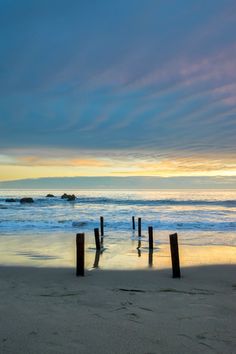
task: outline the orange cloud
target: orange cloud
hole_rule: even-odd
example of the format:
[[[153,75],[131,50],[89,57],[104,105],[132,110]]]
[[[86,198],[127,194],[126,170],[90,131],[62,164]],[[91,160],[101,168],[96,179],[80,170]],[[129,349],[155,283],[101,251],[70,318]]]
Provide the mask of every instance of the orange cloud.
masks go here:
[[[61,158],[43,158],[36,156],[24,156],[18,158],[18,164],[22,166],[49,166],[54,167],[56,166],[61,167],[65,166],[76,167],[111,167],[112,163],[111,162],[107,160],[90,158],[83,159],[75,158],[71,159]]]
[[[211,176],[215,175],[234,176],[236,175],[236,160],[217,160],[211,159],[193,158],[189,157],[187,158],[169,159],[165,159],[158,162],[154,161],[141,162],[136,164],[137,169],[134,173],[139,173],[148,172],[152,175],[169,176],[188,176],[204,175]]]
[[[128,156],[121,157],[121,154],[105,157],[104,154],[99,157],[85,156],[82,158],[76,158],[76,151],[72,154],[67,154],[72,157],[67,159],[67,156],[62,154],[60,158],[54,154],[47,157],[44,153],[44,156],[34,155],[14,156],[14,159],[4,158],[0,161],[1,167],[0,179],[5,180],[30,177],[35,178],[39,177],[88,176],[156,176],[164,177],[189,176],[236,176],[236,157],[231,154],[224,156],[218,155],[217,157],[210,155],[199,155],[192,156],[190,151],[189,156],[181,157],[181,156],[161,157],[159,156],[147,157],[143,154],[134,153]]]
[[[134,159],[133,161],[129,161],[117,163],[115,168],[113,168],[112,174],[123,175],[161,176],[163,177],[180,176],[236,176],[236,158],[232,156],[225,158],[222,156],[215,160],[212,156],[195,156],[193,157],[189,156],[187,157],[177,157],[157,159],[153,158],[145,160],[146,159]]]

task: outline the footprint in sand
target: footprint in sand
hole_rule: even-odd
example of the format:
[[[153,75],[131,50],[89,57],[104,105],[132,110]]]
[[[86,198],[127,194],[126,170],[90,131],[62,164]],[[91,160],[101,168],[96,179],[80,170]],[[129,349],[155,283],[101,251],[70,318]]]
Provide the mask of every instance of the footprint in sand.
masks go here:
[[[39,334],[35,331],[32,331],[28,334],[31,335],[36,335]]]
[[[142,323],[138,320],[140,319],[140,315],[139,317],[136,313],[127,313],[129,314],[125,314],[127,315],[129,320],[133,322],[140,323]]]

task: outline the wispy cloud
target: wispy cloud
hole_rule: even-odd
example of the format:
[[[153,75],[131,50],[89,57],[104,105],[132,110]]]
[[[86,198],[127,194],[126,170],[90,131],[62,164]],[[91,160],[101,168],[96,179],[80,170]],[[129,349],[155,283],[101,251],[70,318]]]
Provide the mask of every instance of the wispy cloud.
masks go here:
[[[115,155],[135,161],[137,154],[142,164],[142,156],[163,156],[170,161],[175,156],[178,161],[188,155],[194,159],[204,155],[204,164],[209,163],[208,173],[232,170],[222,163],[216,167],[213,154],[222,155],[228,162],[236,148],[235,138],[236,130],[236,47],[234,34],[236,30],[236,4],[234,0],[220,1],[201,0],[197,1],[181,0],[181,6],[175,1],[168,5],[166,1],[146,0],[122,0],[115,3],[107,0],[101,2],[71,1],[69,6],[64,0],[58,0],[56,8],[45,1],[34,3],[23,0],[19,2],[2,2],[0,6],[0,38],[2,45],[0,63],[0,152],[11,165],[46,166],[59,166],[82,167],[108,169],[113,174],[112,160],[117,163]],[[189,173],[204,166],[199,161],[199,167],[191,166]],[[165,165],[170,174],[174,165]],[[67,150],[74,156],[63,156]],[[150,172],[155,173],[155,166],[150,167]]]

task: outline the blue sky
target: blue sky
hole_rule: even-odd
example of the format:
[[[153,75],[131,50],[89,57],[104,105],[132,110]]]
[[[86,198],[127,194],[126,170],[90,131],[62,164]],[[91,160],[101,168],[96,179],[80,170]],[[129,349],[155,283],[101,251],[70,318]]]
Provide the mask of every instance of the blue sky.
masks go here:
[[[195,175],[236,175],[235,141],[236,129],[236,2],[224,0],[185,1],[131,0],[110,1],[106,0],[44,1],[0,1],[0,162],[3,171],[0,176],[2,180],[31,176],[102,175]]]

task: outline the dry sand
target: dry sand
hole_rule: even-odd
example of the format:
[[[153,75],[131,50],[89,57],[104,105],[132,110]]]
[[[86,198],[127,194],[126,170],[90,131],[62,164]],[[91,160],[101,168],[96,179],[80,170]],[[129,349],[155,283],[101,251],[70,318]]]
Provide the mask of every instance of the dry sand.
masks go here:
[[[105,354],[166,354],[182,354],[207,353],[232,354],[236,352],[236,265],[192,267],[182,269],[183,279],[172,279],[170,269],[159,270],[121,271],[95,270],[87,271],[85,277],[76,277],[73,268],[56,269],[13,267],[0,267],[0,290],[1,294],[0,309],[0,353],[23,354],[71,353],[88,354],[98,353]]]

